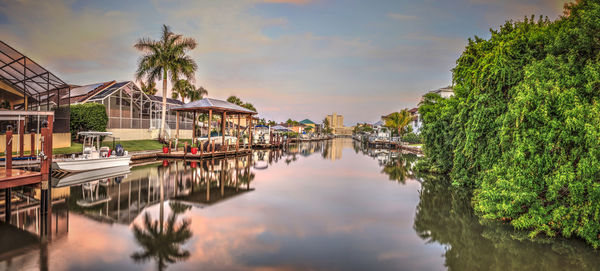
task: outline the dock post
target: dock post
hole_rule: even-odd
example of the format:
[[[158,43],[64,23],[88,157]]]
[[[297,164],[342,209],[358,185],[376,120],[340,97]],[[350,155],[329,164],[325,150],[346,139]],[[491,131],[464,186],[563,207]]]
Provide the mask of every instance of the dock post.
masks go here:
[[[5,166],[7,173],[12,169],[12,137],[13,133],[11,125],[8,125],[7,128],[6,135]],[[12,197],[11,188],[6,188],[5,191],[5,222],[10,223],[11,217],[11,208],[12,210],[11,203]]]
[[[40,231],[41,235],[48,235],[51,231],[51,215],[52,211],[51,200],[51,192],[50,177],[52,161],[52,141],[53,119],[54,119],[53,115],[49,115],[47,121],[42,124],[41,135],[41,149],[42,149],[40,170],[41,176],[41,185],[40,208]]]
[[[6,147],[5,154],[6,158],[5,165],[6,170],[8,171],[13,168],[12,167],[12,141],[13,129],[11,125],[7,125],[6,138]]]
[[[238,114],[237,117],[237,121],[236,138],[236,153],[239,152],[239,142],[240,126],[240,114]]]
[[[24,120],[19,120],[19,157],[23,157],[24,155]]]
[[[36,155],[35,152],[35,132],[32,130],[30,133],[30,147],[31,151],[30,152],[30,156],[32,156],[32,157]]]
[[[180,115],[179,111],[176,111],[176,141],[178,144],[179,136],[179,129]],[[177,150],[177,145],[176,148]]]
[[[253,119],[252,115],[250,115],[249,120],[249,138],[249,147],[250,151],[252,149],[253,133]]]
[[[225,141],[225,127],[227,114],[225,111],[222,113],[221,124],[222,142],[221,150],[224,151],[228,150],[227,149]]]
[[[208,134],[207,138],[208,146],[210,149],[211,139],[211,131],[212,115],[212,109],[209,110],[208,123]],[[213,150],[214,152],[214,149]]]

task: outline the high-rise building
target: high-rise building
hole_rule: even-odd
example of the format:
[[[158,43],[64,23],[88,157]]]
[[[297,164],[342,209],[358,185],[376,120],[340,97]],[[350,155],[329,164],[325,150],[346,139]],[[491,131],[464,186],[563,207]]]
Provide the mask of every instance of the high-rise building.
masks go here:
[[[340,135],[351,135],[352,133],[352,127],[345,127],[344,124],[343,116],[336,113],[331,114],[333,115],[327,115],[326,119],[329,123],[330,127],[332,130],[333,134]]]

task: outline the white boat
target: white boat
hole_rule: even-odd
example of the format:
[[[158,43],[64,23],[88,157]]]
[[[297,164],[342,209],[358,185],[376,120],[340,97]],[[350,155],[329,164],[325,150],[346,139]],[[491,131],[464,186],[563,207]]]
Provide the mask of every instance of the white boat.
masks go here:
[[[128,166],[123,166],[107,168],[96,170],[92,170],[84,172],[74,173],[69,174],[65,176],[58,178],[53,178],[52,183],[54,187],[64,187],[76,185],[98,180],[103,179],[125,176],[130,173],[131,173],[129,164]]]
[[[77,134],[84,137],[83,150],[82,154],[77,157],[73,157],[64,159],[57,159],[53,161],[53,170],[72,173],[103,169],[109,168],[129,166],[131,160],[131,156],[121,148],[116,150],[111,150],[107,147],[100,147],[100,137],[105,136],[111,136],[112,132],[97,132],[90,131],[86,132],[81,132]],[[97,145],[93,145],[95,141]]]

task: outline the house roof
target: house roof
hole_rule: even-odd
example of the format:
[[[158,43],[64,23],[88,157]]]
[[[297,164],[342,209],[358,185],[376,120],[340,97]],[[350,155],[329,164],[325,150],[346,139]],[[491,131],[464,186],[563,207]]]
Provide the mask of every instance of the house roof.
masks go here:
[[[70,87],[66,83],[37,63],[5,43],[0,40],[0,77],[11,84],[16,89],[29,95],[36,95],[61,88],[66,88]]]
[[[299,122],[302,124],[315,124],[314,122],[308,119],[305,119]]]
[[[167,103],[180,105],[184,105],[185,104],[181,101],[175,99],[169,98],[167,98]],[[161,96],[151,95],[147,95],[151,100],[159,102],[162,102],[162,98]]]
[[[453,94],[454,91],[452,87],[445,87],[443,88],[442,88],[435,90],[429,92],[435,93],[450,92],[452,92]]]
[[[109,81],[105,82],[96,83],[82,86],[72,86],[70,94],[71,101],[76,102],[80,102],[100,91],[115,83],[117,81]],[[69,94],[64,94],[66,95],[60,96],[61,100],[69,98]]]
[[[413,114],[418,112],[418,108],[413,108],[407,111],[410,113]]]
[[[195,101],[184,104],[178,107],[173,108],[172,110],[179,111],[193,111],[208,112],[210,109],[214,112],[227,112],[252,115],[257,114],[257,112],[250,110],[238,105],[226,101],[215,99],[209,98],[205,98],[200,100]]]

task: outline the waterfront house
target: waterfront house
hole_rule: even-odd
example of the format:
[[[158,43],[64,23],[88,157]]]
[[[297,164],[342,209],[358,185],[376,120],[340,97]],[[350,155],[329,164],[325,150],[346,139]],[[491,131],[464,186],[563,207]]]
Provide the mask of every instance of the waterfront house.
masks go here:
[[[314,131],[316,127],[316,123],[315,123],[309,119],[305,119],[301,121],[300,120],[300,124],[302,124],[306,126],[309,126],[313,128],[313,132]]]
[[[112,132],[115,137],[125,140],[156,139],[159,133],[162,111],[162,97],[153,95],[149,95],[141,91],[133,81],[124,81],[120,82],[110,81],[81,86],[72,87],[70,98],[70,104],[91,103],[99,103],[105,106],[108,117],[107,131]],[[182,101],[167,98],[167,110],[165,132],[171,137],[177,125],[176,115],[172,108],[183,105]],[[183,112],[180,117],[179,126],[180,132],[185,136],[191,137],[191,131],[193,124],[193,118],[191,113]],[[62,100],[69,97],[61,97]]]
[[[70,137],[70,113],[68,101],[62,101],[56,97],[64,95],[68,96],[70,92],[70,86],[53,73],[36,62],[2,41],[0,41],[0,107],[4,109],[32,111],[54,111],[53,136],[53,146],[57,148],[70,146],[71,142]],[[29,131],[34,130],[39,131],[38,122],[34,116],[29,116],[24,119],[23,124],[23,131]],[[7,125],[12,123],[5,120],[0,123],[0,130],[5,132]],[[0,135],[0,149],[4,149],[4,135]],[[28,140],[24,140],[24,148],[28,149],[30,144]],[[16,132],[19,132],[20,125],[14,128]],[[14,144],[18,144],[19,137],[16,137]]]
[[[420,130],[422,126],[422,121],[419,114],[418,110],[418,107],[413,108],[408,110],[412,117],[412,121],[410,123],[411,128],[413,133],[418,134],[420,133]]]
[[[452,87],[446,87],[435,90],[429,92],[438,94],[443,98],[448,98],[454,95],[454,91]]]

